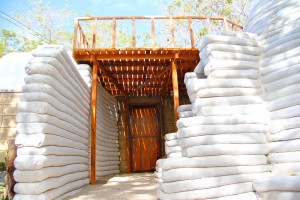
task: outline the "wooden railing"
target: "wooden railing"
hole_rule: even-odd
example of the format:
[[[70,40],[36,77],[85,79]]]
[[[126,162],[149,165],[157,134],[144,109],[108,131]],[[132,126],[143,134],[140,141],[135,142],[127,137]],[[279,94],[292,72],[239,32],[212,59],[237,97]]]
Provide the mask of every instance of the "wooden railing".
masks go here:
[[[175,29],[179,26],[186,29],[190,33],[184,33],[189,35],[189,47],[194,48],[196,42],[195,33],[199,38],[199,35],[193,25],[201,21],[203,27],[206,27],[207,32],[210,32],[210,29],[219,30],[230,30],[234,31],[238,29],[242,29],[243,27],[224,17],[211,17],[189,16],[121,16],[116,17],[87,17],[77,18],[76,21],[74,33],[74,38],[73,49],[110,48],[120,48],[117,44],[118,31],[117,30],[117,24],[118,22],[127,20],[131,21],[131,25],[132,33],[126,33],[127,35],[131,35],[131,44],[125,47],[133,48],[137,47],[137,31],[136,22],[139,20],[146,20],[150,21],[151,33],[152,34],[148,33],[148,36],[151,36],[151,48],[157,48],[158,46],[156,39],[157,36],[155,30],[155,22],[162,20],[168,21],[168,32],[166,39],[169,43],[166,45],[160,47],[182,47],[182,45],[175,42]],[[110,23],[111,38],[101,38],[101,35],[97,35],[101,26],[97,26],[98,21],[105,21]],[[97,43],[98,38],[105,40],[111,40],[111,45],[107,46],[102,46]],[[84,30],[83,23],[90,25]],[[184,27],[184,23],[186,23],[187,27]]]

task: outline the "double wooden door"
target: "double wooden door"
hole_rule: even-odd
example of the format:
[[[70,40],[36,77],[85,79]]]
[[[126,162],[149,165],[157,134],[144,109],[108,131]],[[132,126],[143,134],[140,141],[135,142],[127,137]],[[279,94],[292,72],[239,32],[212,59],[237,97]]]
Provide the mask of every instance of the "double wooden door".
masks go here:
[[[130,122],[130,137],[131,163],[131,172],[140,172],[153,171],[155,168],[157,159],[159,159],[161,155],[160,121],[160,117],[159,108],[154,106],[150,107],[143,106],[132,106],[130,110],[131,119]]]

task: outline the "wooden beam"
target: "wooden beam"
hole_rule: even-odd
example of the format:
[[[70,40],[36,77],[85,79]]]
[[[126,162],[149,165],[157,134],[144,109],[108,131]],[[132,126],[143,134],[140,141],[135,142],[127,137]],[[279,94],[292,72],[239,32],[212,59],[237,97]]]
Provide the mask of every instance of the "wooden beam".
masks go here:
[[[96,182],[96,129],[96,116],[97,96],[97,86],[98,82],[97,79],[98,71],[97,66],[97,62],[93,62],[92,81],[91,103],[91,147],[91,165],[90,178],[90,182],[91,184],[95,184]]]
[[[194,48],[195,47],[194,42],[194,35],[193,31],[192,18],[189,18],[189,27],[190,33],[191,47]]]
[[[132,46],[133,48],[136,47],[136,27],[135,18],[133,18],[132,21]]]
[[[93,30],[93,37],[92,48],[96,48],[96,42],[97,28],[97,19],[94,19]]]
[[[170,21],[171,35],[171,39],[172,47],[175,47],[175,40],[174,25],[174,21],[172,17],[170,17]]]
[[[167,68],[152,76],[153,77],[147,80],[142,84],[135,88],[134,88],[132,92],[129,93],[132,94],[137,90],[138,90],[143,87],[145,86],[152,81],[157,78],[161,76],[170,70],[170,67],[167,67]]]
[[[175,59],[172,59],[172,76],[173,92],[174,109],[174,121],[175,125],[178,119],[178,116],[177,109],[179,105],[179,98],[178,83],[177,68],[176,64]]]
[[[104,68],[106,67],[104,67],[100,64],[99,63],[95,56],[96,55],[92,55],[92,61],[94,64],[95,62],[98,68],[99,69],[101,70],[103,74],[111,80],[111,82],[113,82],[115,86],[119,89],[122,94],[125,94],[125,92],[123,88],[118,82],[118,80],[111,75],[109,71]]]
[[[131,166],[130,149],[129,132],[129,122],[130,124],[129,115],[129,97],[127,96],[125,96],[124,107],[125,105],[125,128],[126,144],[126,172],[129,173],[131,172]]]
[[[76,18],[74,30],[74,32],[73,48],[73,50],[77,48],[79,48],[78,37],[78,30],[79,26],[78,28],[79,24],[79,22]],[[73,53],[74,55],[74,50]]]
[[[116,48],[116,18],[113,18],[113,23],[112,38],[112,48]]]

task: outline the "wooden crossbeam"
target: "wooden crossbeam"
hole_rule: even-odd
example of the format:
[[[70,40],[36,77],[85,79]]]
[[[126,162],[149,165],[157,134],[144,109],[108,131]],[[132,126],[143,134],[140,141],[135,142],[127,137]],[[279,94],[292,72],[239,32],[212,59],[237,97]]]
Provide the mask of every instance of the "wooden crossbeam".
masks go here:
[[[153,77],[147,80],[142,84],[135,88],[129,93],[132,94],[137,90],[141,89],[142,88],[155,79],[170,71],[170,69],[172,68],[168,67],[167,68],[152,76]]]
[[[114,83],[115,86],[119,89],[121,93],[125,95],[126,93],[123,88],[118,82],[118,80],[111,75],[110,72],[105,69],[106,68],[99,64],[99,63],[95,56],[96,55],[92,55],[92,62],[95,63],[99,70],[100,69],[103,73],[104,75],[110,79],[112,83]]]

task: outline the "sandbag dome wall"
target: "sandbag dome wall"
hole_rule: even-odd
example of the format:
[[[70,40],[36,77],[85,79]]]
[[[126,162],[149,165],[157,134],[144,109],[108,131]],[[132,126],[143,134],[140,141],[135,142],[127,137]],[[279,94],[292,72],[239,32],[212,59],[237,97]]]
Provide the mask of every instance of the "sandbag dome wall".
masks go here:
[[[19,112],[16,117],[17,121],[17,135],[16,139],[17,151],[17,157],[15,161],[16,170],[13,176],[17,182],[14,189],[16,193],[14,199],[61,199],[76,192],[85,185],[89,183],[89,133],[90,93],[90,89],[81,76],[65,50],[58,46],[40,46],[32,52],[33,58],[29,61],[26,71],[25,84],[22,89],[21,101],[18,105]]]
[[[117,100],[102,87],[101,84],[98,84],[97,89],[97,116],[96,120],[97,122],[96,129],[97,127],[96,156],[96,177],[99,178],[107,175],[118,174],[120,171],[119,147],[118,138],[118,104]]]
[[[288,200],[295,199],[300,199],[300,190],[299,186],[300,178],[297,174],[300,172],[300,73],[300,17],[299,13],[300,9],[300,0],[280,0],[264,1],[260,0],[255,4],[245,25],[245,31],[257,34],[257,38],[263,50],[261,58],[261,69],[260,67],[261,80],[264,90],[264,97],[266,106],[270,113],[271,121],[269,125],[269,129],[267,139],[270,150],[268,157],[268,161],[272,166],[271,170],[276,176],[267,178],[254,180],[254,188],[262,199],[269,200],[276,200],[283,199]]]

